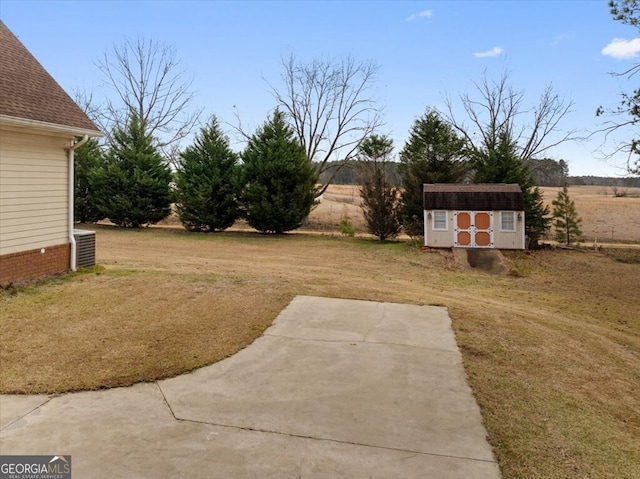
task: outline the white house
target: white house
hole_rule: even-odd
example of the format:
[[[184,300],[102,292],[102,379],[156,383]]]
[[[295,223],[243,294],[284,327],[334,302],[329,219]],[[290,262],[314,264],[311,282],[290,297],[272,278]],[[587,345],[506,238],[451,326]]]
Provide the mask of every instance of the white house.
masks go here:
[[[73,201],[74,149],[91,137],[103,136],[95,125],[47,72],[5,25],[0,20],[0,286],[30,280],[75,269],[76,247],[73,231],[74,209]]]

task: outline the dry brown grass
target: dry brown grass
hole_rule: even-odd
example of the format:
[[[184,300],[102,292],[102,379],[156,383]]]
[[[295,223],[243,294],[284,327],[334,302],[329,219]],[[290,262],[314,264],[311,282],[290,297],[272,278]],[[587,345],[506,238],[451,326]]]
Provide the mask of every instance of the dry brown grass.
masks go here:
[[[294,234],[275,237],[241,231],[211,235],[186,233],[178,229],[120,230],[108,227],[97,227],[97,258],[103,269],[0,293],[0,392],[58,392],[123,385],[170,376],[214,362],[247,345],[264,330],[287,303],[298,294],[448,306],[471,386],[478,400],[489,435],[505,478],[640,478],[640,318],[636,304],[640,289],[640,250],[506,252],[513,275],[493,276],[458,269],[447,252],[422,252],[419,247],[405,242],[389,243],[327,235]]]
[[[640,293],[640,251],[617,252],[629,265],[598,254],[576,251],[539,251],[529,256],[514,252],[506,254],[527,277],[516,280],[517,288],[505,288],[503,295],[490,292],[487,298],[466,306],[452,306],[457,340],[463,352],[465,367],[489,430],[489,437],[506,478],[553,477],[640,478],[640,399],[637,393],[640,383],[640,320],[634,298]],[[494,305],[500,296],[510,298],[511,307]]]

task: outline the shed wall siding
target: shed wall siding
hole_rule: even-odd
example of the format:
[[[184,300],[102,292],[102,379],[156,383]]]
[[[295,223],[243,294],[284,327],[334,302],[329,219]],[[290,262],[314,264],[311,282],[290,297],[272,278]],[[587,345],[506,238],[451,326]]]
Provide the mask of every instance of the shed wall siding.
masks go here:
[[[427,210],[424,215],[425,219],[426,230],[425,245],[438,248],[448,248],[453,246],[454,227],[453,220],[453,211],[447,211],[447,221],[448,229],[447,231],[435,230],[433,228],[433,219],[429,220],[427,218],[430,213],[433,218],[434,210]]]
[[[495,248],[500,249],[525,249],[524,232],[524,221],[522,220],[515,222],[516,228],[516,232],[508,232],[500,231],[500,211],[495,211],[494,234],[494,240]],[[519,213],[523,219],[524,217],[524,211],[515,212],[516,218]]]
[[[68,243],[67,209],[68,205],[68,159],[65,146],[72,139],[53,136],[41,135],[2,128],[0,132],[0,255],[5,255]]]

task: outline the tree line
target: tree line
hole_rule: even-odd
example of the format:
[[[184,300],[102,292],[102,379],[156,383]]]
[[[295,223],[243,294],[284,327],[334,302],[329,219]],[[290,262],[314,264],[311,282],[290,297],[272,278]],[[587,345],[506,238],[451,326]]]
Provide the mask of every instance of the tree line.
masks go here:
[[[569,176],[568,171],[568,164],[563,160],[546,159],[532,159],[528,161],[535,184],[539,186],[560,187],[566,183],[570,184],[600,184],[608,186],[640,186],[640,178],[575,177]],[[332,162],[327,163],[325,171],[319,175],[319,182],[325,184],[331,180],[331,184],[352,185],[358,185],[361,181],[358,174],[361,163],[358,159]],[[398,162],[395,158],[386,164],[391,181],[398,187],[401,183],[398,168]]]
[[[572,185],[586,185],[597,186],[620,187],[640,187],[640,177],[611,177],[589,176],[572,176],[568,178],[567,184]]]
[[[437,110],[429,109],[415,121],[397,162],[393,158],[393,140],[384,135],[372,134],[363,139],[357,147],[353,159],[337,163],[326,162],[324,172],[312,161],[281,110],[276,109],[273,114],[248,140],[246,147],[240,154],[231,150],[228,139],[214,116],[197,134],[193,142],[178,155],[175,172],[166,162],[135,111],[131,111],[127,123],[113,130],[108,148],[104,151],[96,140],[91,140],[76,150],[76,220],[83,222],[93,222],[107,218],[119,226],[135,228],[160,221],[170,214],[172,204],[186,229],[191,231],[216,232],[225,230],[241,217],[251,226],[262,233],[282,233],[298,228],[310,213],[323,186],[322,177],[328,175],[335,181],[350,170],[354,183],[361,185],[362,207],[368,230],[382,240],[396,237],[403,230],[411,236],[420,236],[424,230],[422,190],[424,183],[453,183],[471,178],[480,183],[518,183],[524,190],[529,239],[536,242],[549,228],[548,209],[542,205],[542,196],[534,181],[532,162],[519,158],[516,143],[503,133],[493,149],[485,145],[474,151]]]

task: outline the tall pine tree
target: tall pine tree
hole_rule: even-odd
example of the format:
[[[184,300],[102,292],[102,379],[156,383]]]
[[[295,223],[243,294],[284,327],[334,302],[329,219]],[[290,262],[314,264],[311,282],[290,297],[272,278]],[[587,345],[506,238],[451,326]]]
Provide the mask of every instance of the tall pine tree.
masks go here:
[[[401,232],[401,226],[399,218],[399,203],[400,197],[398,188],[393,184],[390,171],[391,154],[393,150],[393,141],[385,136],[372,135],[364,140],[358,148],[362,205],[363,212],[368,232],[374,235],[382,241],[395,237]]]
[[[238,157],[229,147],[229,140],[221,131],[217,120],[214,116],[209,125],[202,129],[192,145],[181,154],[180,166],[175,176],[176,188],[176,204],[179,217],[187,229],[194,231],[212,232],[221,231],[231,226],[239,216]]]
[[[241,200],[244,215],[249,225],[261,232],[280,234],[300,227],[314,205],[315,187],[317,179],[317,171],[306,155],[305,149],[296,138],[294,132],[287,124],[283,113],[277,108],[272,117],[251,137],[245,150],[242,155],[241,182],[243,189]]]
[[[462,160],[462,154],[464,142],[447,123],[443,121],[435,110],[428,110],[423,116],[415,120],[410,132],[410,136],[400,154],[400,162],[398,166],[398,172],[401,178],[403,188],[401,220],[406,233],[412,236],[422,235],[424,231],[423,218],[423,183],[453,183],[460,182],[465,171],[465,164]]]
[[[557,198],[552,201],[553,209],[553,217],[556,233],[555,237],[558,242],[569,245],[575,241],[582,233],[580,228],[581,224],[581,220],[577,213],[574,202],[569,196],[567,184],[566,183],[562,190],[558,192]]]
[[[112,143],[108,152],[105,166],[97,171],[90,181],[96,196],[96,204],[102,215],[119,226],[136,228],[148,224],[153,224],[165,218],[170,213],[171,197],[170,183],[172,178],[171,172],[154,146],[151,135],[146,133],[143,124],[133,111],[125,129],[117,129],[113,134]]]

